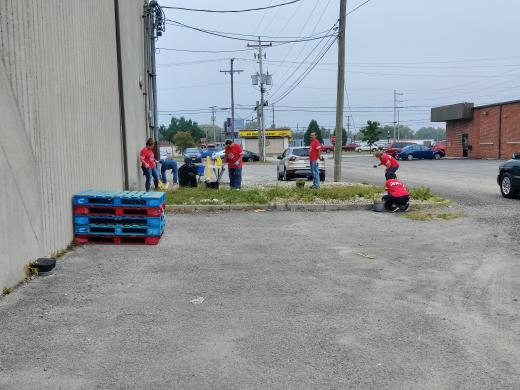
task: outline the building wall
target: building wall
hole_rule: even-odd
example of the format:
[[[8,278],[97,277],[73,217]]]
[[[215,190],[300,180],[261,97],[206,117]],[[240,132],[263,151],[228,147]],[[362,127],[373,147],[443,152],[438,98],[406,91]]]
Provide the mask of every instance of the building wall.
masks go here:
[[[71,197],[73,193],[90,188],[123,189],[123,176],[120,110],[119,101],[114,2],[107,0],[0,0],[0,135],[0,162],[3,168],[0,172],[0,288],[14,284],[23,278],[23,266],[35,258],[48,255],[67,246],[73,239]],[[128,150],[134,154],[146,136],[146,119],[142,93],[139,89],[139,73],[144,79],[142,24],[142,0],[125,0],[121,18],[125,23],[122,30],[122,44],[126,110],[129,145]],[[139,176],[133,163],[131,175],[133,182],[137,184]]]
[[[451,157],[463,157],[462,142],[462,135],[467,132],[470,148],[467,157],[474,158],[498,158],[505,159],[510,158],[513,152],[520,151],[520,102],[508,104],[475,108],[473,114],[473,119],[469,120],[447,121],[447,155]]]

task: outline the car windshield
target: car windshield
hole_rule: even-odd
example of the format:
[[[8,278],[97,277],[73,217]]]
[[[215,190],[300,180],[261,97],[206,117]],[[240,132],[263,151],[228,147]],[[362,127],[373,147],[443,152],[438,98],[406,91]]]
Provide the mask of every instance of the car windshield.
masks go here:
[[[309,156],[309,148],[296,148],[292,150],[292,154],[296,156],[302,157],[306,157]]]
[[[403,146],[402,151],[407,151],[413,149],[414,146],[412,145],[404,145],[404,148]]]
[[[198,149],[196,148],[187,148],[186,151],[186,153],[198,153]]]

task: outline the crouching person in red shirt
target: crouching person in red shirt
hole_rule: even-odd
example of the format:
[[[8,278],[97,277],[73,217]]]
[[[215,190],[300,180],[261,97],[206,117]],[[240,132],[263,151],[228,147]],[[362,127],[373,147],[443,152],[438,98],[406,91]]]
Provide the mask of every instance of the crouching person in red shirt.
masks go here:
[[[398,180],[394,173],[390,173],[387,175],[386,188],[387,194],[382,197],[382,200],[385,201],[385,209],[395,212],[398,211],[406,211],[409,206],[409,198],[410,194],[402,182]]]

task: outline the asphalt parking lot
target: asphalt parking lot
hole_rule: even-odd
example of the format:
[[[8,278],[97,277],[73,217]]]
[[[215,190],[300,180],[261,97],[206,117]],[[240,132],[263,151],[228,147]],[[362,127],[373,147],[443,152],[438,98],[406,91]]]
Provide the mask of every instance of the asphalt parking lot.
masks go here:
[[[0,388],[11,389],[135,389],[312,389],[316,388],[357,389],[520,389],[520,247],[519,242],[520,200],[502,200],[495,180],[497,161],[444,160],[403,162],[399,175],[410,186],[427,185],[440,194],[454,197],[456,210],[463,210],[467,216],[451,221],[418,222],[390,213],[363,211],[312,213],[274,212],[170,215],[166,234],[157,247],[112,246],[79,248],[59,261],[56,275],[39,278],[0,300]],[[344,179],[382,184],[383,170],[372,169],[373,158],[356,156],[343,159]],[[275,181],[275,165],[245,165],[245,183]]]

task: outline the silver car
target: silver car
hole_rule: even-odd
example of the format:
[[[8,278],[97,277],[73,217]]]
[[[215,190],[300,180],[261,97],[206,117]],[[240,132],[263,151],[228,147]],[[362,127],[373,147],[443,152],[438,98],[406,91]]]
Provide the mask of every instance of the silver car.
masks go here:
[[[277,157],[279,160],[277,167],[277,174],[278,180],[290,180],[297,177],[312,179],[309,156],[309,147],[292,147],[285,150],[282,155]],[[320,173],[320,181],[325,181],[325,162],[322,158],[318,160],[318,166]]]

